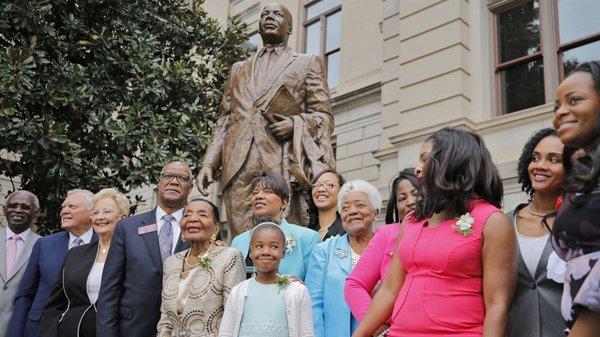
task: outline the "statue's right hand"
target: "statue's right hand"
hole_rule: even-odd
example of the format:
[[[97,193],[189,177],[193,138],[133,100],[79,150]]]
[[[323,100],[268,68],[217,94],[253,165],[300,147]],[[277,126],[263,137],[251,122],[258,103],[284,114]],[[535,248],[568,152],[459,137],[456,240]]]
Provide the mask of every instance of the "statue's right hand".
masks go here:
[[[203,166],[200,171],[199,173],[196,181],[198,190],[202,195],[207,196],[208,194],[207,188],[213,181],[212,173],[212,169],[211,168],[207,166]]]

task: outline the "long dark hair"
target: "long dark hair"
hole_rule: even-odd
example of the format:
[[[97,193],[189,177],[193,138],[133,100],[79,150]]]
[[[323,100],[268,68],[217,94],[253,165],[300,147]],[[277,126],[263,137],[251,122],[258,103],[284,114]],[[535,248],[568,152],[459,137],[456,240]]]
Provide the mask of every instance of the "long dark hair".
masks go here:
[[[581,196],[586,196],[593,190],[598,187],[600,172],[600,137],[596,137],[587,148],[586,153],[569,164],[568,171],[564,187],[564,191],[572,193],[577,193]],[[579,65],[571,74],[578,72],[584,72],[590,74],[593,80],[593,86],[600,97],[600,61],[591,61]],[[597,117],[596,130],[600,135],[600,110]],[[576,149],[570,149],[570,151],[576,151]]]
[[[309,223],[307,227],[316,231],[320,230],[319,219],[319,212],[317,208],[312,199],[312,185],[316,183],[319,178],[326,173],[332,173],[337,177],[340,188],[346,181],[342,175],[333,169],[325,169],[317,174],[311,181],[311,190],[309,191],[307,200],[309,216]]]
[[[463,214],[469,211],[470,201],[475,195],[485,200],[497,207],[501,207],[503,189],[500,176],[482,139],[476,134],[453,128],[444,128],[433,133],[425,142],[432,142],[432,150],[426,161],[423,174],[424,178],[415,207],[415,216],[417,220],[422,220],[450,207],[458,214]]]
[[[536,146],[544,139],[551,136],[559,138],[554,128],[545,128],[536,131],[529,139],[524,146],[518,161],[517,168],[518,181],[521,185],[521,190],[528,194],[531,198],[535,192],[533,189],[531,180],[529,176],[528,168],[533,159],[533,152]]]
[[[414,173],[414,168],[410,167],[403,170],[399,172],[398,176],[394,178],[391,184],[389,197],[386,208],[386,212],[385,223],[388,224],[397,223],[402,221],[399,216],[397,206],[396,208],[397,198],[397,190],[399,183],[403,180],[408,180],[416,190],[419,186],[418,181]]]

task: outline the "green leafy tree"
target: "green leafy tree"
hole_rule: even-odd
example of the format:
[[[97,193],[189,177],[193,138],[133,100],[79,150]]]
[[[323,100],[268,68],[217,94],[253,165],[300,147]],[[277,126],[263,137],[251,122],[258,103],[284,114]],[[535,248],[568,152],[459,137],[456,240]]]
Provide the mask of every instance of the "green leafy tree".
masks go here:
[[[232,21],[225,30],[201,8],[201,1],[167,0],[60,0],[12,1],[2,0],[0,7],[0,173],[8,177],[20,177],[22,187],[37,194],[42,204],[42,214],[38,222],[41,232],[48,233],[58,228],[60,205],[67,191],[74,188],[87,188],[93,191],[106,187],[115,187],[125,192],[156,181],[160,169],[165,162],[174,158],[183,158],[192,163],[200,163],[217,115],[223,87],[232,63],[246,56],[246,51],[242,45],[246,38],[243,25]]]

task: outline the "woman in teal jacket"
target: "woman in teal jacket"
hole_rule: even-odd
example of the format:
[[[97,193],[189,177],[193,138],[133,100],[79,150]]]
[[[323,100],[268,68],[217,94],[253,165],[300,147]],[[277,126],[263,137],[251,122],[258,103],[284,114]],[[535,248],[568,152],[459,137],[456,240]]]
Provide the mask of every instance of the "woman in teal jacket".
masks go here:
[[[288,184],[282,176],[273,172],[263,172],[252,181],[252,208],[255,219],[262,217],[270,217],[272,221],[278,223],[285,234],[286,240],[285,255],[279,266],[279,273],[294,276],[304,280],[308,266],[310,255],[314,246],[322,240],[317,232],[307,228],[293,224],[288,223],[283,217],[284,211],[288,202],[290,193]],[[251,277],[254,269],[251,259],[248,256],[250,236],[250,229],[234,237],[231,246],[240,250],[244,256],[246,263],[247,278]]]

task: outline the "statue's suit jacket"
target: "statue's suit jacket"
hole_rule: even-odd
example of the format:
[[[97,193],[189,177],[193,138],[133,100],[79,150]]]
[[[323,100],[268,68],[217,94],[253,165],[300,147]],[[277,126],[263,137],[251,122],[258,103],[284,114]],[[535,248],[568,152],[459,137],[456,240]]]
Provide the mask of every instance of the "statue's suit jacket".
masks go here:
[[[253,143],[261,144],[257,147],[263,160],[271,164],[283,166],[281,171],[286,179],[293,181],[298,178],[289,171],[290,162],[298,161],[297,174],[304,173],[308,179],[322,169],[334,166],[333,153],[330,142],[330,137],[333,130],[333,118],[330,112],[330,102],[324,67],[319,56],[294,53],[290,48],[285,48],[268,74],[254,74],[258,52],[255,56],[233,64],[220,109],[220,114],[215,131],[202,163],[211,166],[216,172],[221,166],[220,177],[221,188],[226,189],[232,178],[242,167]],[[290,155],[282,160],[283,144],[276,140],[268,131],[269,122],[264,116],[273,113],[288,114],[278,109],[273,111],[273,105],[283,106],[291,113],[298,112],[294,119],[294,128],[295,138],[287,143],[294,143],[289,148]],[[308,159],[297,158],[302,147],[306,150]],[[255,75],[260,79],[256,84]]]
[[[18,257],[14,268],[15,272],[9,277],[6,273],[6,254],[6,229],[2,228],[0,231],[0,292],[0,337],[7,336],[8,327],[13,307],[13,303],[21,280],[25,272],[27,263],[31,254],[34,244],[40,237],[36,234],[31,232]]]
[[[560,311],[560,306],[563,284],[548,278],[546,269],[549,257],[553,250],[549,237],[544,248],[534,276],[530,274],[519,249],[519,256],[518,279],[509,314],[509,322],[507,332],[507,337],[555,337],[564,336],[565,324]],[[514,210],[506,215],[516,224],[516,213],[528,204],[521,204]]]

